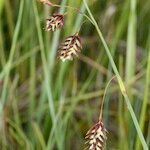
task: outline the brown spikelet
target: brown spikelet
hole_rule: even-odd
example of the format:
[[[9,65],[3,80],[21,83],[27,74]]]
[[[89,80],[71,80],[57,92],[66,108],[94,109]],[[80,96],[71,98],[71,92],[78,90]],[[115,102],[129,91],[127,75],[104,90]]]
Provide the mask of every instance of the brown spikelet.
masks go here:
[[[87,133],[85,139],[87,140],[86,143],[87,147],[85,148],[88,150],[103,150],[104,148],[107,137],[106,135],[107,131],[104,126],[103,122],[101,121],[100,121],[94,125]]]
[[[75,56],[78,56],[79,52],[80,52],[82,47],[81,44],[81,40],[78,34],[78,33],[75,34],[66,38],[64,42],[62,43],[61,44],[58,50],[58,59],[59,57],[62,61],[69,60],[73,60],[74,55]]]
[[[55,31],[57,29],[61,28],[64,24],[64,16],[60,14],[53,14],[50,18],[46,19],[46,25],[45,30],[48,31]]]

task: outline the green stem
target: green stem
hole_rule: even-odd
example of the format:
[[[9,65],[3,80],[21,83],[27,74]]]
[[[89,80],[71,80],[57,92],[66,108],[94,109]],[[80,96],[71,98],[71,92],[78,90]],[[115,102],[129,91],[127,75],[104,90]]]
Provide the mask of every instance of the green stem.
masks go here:
[[[116,76],[113,76],[108,82],[105,89],[103,97],[101,106],[100,111],[99,120],[102,120],[102,116],[104,103],[105,98],[107,90],[111,82]]]
[[[6,72],[7,71],[5,75],[3,87],[0,99],[1,100],[0,103],[0,120],[3,120],[3,115],[4,115],[3,113],[4,105],[6,101],[7,97],[7,91],[9,82],[9,78],[11,67],[11,65],[13,61],[14,53],[15,55],[16,45],[17,41],[21,25],[23,10],[24,6],[23,8],[24,4],[24,0],[22,0],[20,3],[20,7],[17,21],[15,29],[12,43],[9,56],[8,61],[4,67],[3,68],[7,67],[6,68]],[[6,141],[5,138],[6,136],[4,131],[4,142]],[[3,123],[0,123],[0,129],[2,124]]]
[[[125,86],[122,79],[121,78],[116,66],[114,61],[112,57],[109,49],[105,41],[101,31],[100,30],[97,23],[92,14],[87,4],[86,0],[83,0],[84,3],[89,14],[89,15],[91,18],[97,31],[100,38],[102,42],[106,52],[108,56],[110,62],[112,66],[113,70],[116,75],[120,88],[121,92],[124,97],[126,104],[131,116],[133,121],[138,134],[144,149],[144,150],[148,150],[148,147],[146,143],[141,130],[136,117],[132,107],[130,101],[126,92]]]
[[[134,75],[135,73],[135,63],[136,47],[136,0],[131,0],[130,3],[130,12],[128,24],[128,28],[127,41],[126,63],[126,71],[125,69],[126,73],[125,75],[126,79],[126,83],[130,82],[130,81]]]
[[[147,65],[146,76],[145,82],[144,95],[142,107],[139,121],[140,126],[142,131],[144,130],[144,126],[146,113],[148,101],[149,90],[150,80],[150,43],[149,45],[148,52],[149,50],[148,56],[148,60],[146,61],[148,61]],[[136,150],[140,150],[141,146],[140,148],[140,143],[138,138],[136,141]],[[149,36],[148,41],[150,41],[150,33]]]
[[[41,28],[39,22],[40,22],[39,20],[37,7],[34,1],[35,0],[31,1],[33,2],[33,6],[35,17],[36,22],[36,26],[38,34],[40,48],[41,52],[41,56],[42,60],[44,73],[46,85],[46,89],[47,93],[46,91],[48,97],[49,107],[50,112],[52,120],[53,122],[55,119],[55,113],[53,99],[49,83],[51,82],[49,80],[48,67],[45,54],[44,52],[45,48],[44,50],[44,45],[43,41]]]
[[[89,17],[84,13],[82,12],[77,8],[70,6],[66,6],[68,5],[63,6],[55,4],[52,3],[47,0],[45,4],[49,5],[47,6],[59,7],[57,8],[62,8],[62,7],[71,9],[79,13],[80,14],[82,14],[84,16],[92,23],[92,20],[89,18],[91,17]]]
[[[16,45],[17,41],[21,25],[23,10],[24,6],[23,8],[24,4],[24,0],[23,0],[20,2],[20,6],[18,18],[14,33],[12,44],[10,51],[10,53],[8,61],[5,67],[4,68],[6,67],[6,72],[4,82],[3,88],[1,96],[2,101],[2,105],[4,105],[5,100],[6,102],[7,89],[9,77],[10,72],[11,68],[11,66],[13,59],[14,53],[15,55]]]
[[[50,84],[49,71],[46,58],[44,51],[45,50],[44,48],[44,44],[42,35],[42,31],[40,25],[40,21],[38,12],[36,2],[35,4],[35,0],[32,0],[33,7],[35,18],[37,31],[38,33],[39,43],[41,52],[41,56],[43,65],[44,74],[45,80],[46,92],[48,99],[49,109],[52,121],[53,126],[54,125],[56,120],[55,108],[53,99],[52,92]],[[57,144],[59,150],[61,149],[61,145],[59,131],[58,127],[56,131],[55,129],[55,136]]]

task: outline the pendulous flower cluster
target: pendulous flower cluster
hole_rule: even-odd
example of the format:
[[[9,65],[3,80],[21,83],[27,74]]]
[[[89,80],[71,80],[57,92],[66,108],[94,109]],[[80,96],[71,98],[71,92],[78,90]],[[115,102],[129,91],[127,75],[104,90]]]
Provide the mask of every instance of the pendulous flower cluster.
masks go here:
[[[90,150],[103,150],[105,146],[105,143],[107,138],[106,133],[107,135],[107,130],[106,130],[102,121],[100,121],[94,125],[87,133],[85,139],[87,140],[86,145],[87,143],[87,148],[85,149]]]
[[[73,59],[74,56],[78,56],[78,54],[81,50],[82,46],[81,45],[81,40],[78,33],[75,33],[75,34],[66,38],[64,42],[60,44],[60,46],[58,50],[58,56],[62,61],[69,60],[73,60]]]
[[[53,14],[50,18],[46,19],[46,25],[45,30],[48,31],[53,31],[53,32],[57,30],[58,29],[62,28],[64,24],[64,16],[60,14]]]
[[[58,49],[58,58],[63,61],[69,60],[73,60],[73,59],[76,55],[77,57],[80,51],[81,53],[81,47],[82,49],[81,43],[81,39],[79,35],[79,33],[75,33],[74,35],[67,37],[63,43],[61,43]],[[51,31],[53,32],[57,30],[57,29],[61,29],[64,25],[64,15],[62,14],[56,13],[58,14],[53,14],[49,17],[51,18],[46,19],[45,31]],[[44,4],[46,4],[50,6],[54,6],[54,4],[53,4],[47,0],[41,0],[39,1],[43,3]]]
[[[57,54],[59,59],[63,61],[70,60],[74,60],[72,59],[76,56],[77,57],[81,51],[82,47],[81,43],[81,39],[78,32],[74,33],[76,34],[67,37],[59,46]],[[107,135],[106,137],[107,131],[103,123],[100,119],[87,133],[85,138],[87,147],[85,148],[88,150],[103,150],[105,146],[105,141],[106,143]],[[57,30],[57,29],[61,29],[64,25],[64,16],[65,15],[61,14],[56,13],[58,14],[53,14],[49,17],[51,18],[46,19],[46,23],[45,30],[47,31],[51,31],[53,32]],[[50,6],[59,6],[52,3],[48,0],[41,0],[39,1]]]

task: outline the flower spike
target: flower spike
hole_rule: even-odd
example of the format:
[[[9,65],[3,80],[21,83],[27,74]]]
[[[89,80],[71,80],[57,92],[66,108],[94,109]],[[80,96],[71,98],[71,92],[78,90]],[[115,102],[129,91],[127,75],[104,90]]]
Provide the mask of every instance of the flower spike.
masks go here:
[[[107,137],[106,135],[107,131],[104,126],[103,122],[101,121],[100,121],[94,125],[87,133],[85,139],[87,140],[86,145],[87,145],[86,149],[89,150],[103,150],[105,146],[105,144]]]
[[[78,31],[77,33],[71,36],[67,37],[63,43],[62,42],[58,50],[58,59],[59,57],[62,61],[69,60],[73,60],[74,56],[78,56],[78,55],[80,52],[82,47],[81,44],[81,40],[79,36]]]
[[[45,30],[48,31],[55,31],[60,28],[62,28],[62,27],[64,24],[64,16],[60,14],[53,14],[50,18],[46,19],[46,25]]]

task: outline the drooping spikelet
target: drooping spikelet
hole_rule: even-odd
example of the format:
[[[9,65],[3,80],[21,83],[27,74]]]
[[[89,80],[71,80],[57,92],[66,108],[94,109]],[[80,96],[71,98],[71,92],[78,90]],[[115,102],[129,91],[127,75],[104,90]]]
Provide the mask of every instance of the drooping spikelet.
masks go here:
[[[101,121],[100,121],[94,125],[87,133],[85,139],[87,140],[86,142],[87,146],[86,149],[89,150],[103,150],[105,146],[105,144],[107,137],[106,135],[107,131],[104,126],[103,122]]]
[[[73,60],[73,59],[74,56],[78,56],[79,52],[80,52],[82,47],[81,44],[81,40],[78,33],[75,34],[66,38],[64,42],[62,43],[61,44],[58,50],[58,59],[59,57],[62,61],[69,60]]]
[[[50,18],[46,19],[46,25],[45,30],[48,31],[55,31],[57,29],[61,28],[64,24],[64,16],[60,14],[53,14]]]

